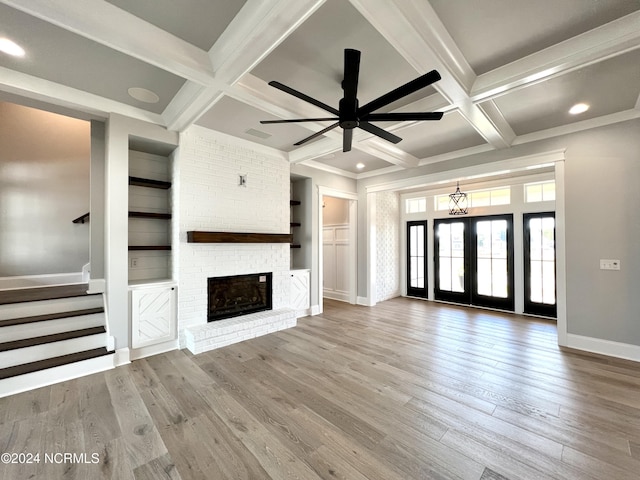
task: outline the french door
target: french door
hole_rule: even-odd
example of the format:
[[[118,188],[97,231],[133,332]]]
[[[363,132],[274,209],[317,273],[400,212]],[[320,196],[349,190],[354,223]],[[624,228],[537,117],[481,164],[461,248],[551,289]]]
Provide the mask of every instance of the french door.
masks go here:
[[[411,296],[427,298],[427,242],[426,238],[427,234],[427,220],[421,221],[407,221],[407,295]]]
[[[434,290],[435,298],[442,300],[514,311],[513,224],[512,214],[458,219],[441,219],[434,222],[435,277],[436,283]]]
[[[525,288],[524,309],[525,313],[554,317],[557,317],[556,292],[555,230],[555,215],[552,211],[544,213],[536,213],[524,214],[524,284]]]

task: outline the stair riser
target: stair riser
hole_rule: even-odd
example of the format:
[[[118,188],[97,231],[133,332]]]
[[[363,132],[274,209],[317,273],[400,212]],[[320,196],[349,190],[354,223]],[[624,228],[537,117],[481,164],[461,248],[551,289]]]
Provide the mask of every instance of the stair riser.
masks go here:
[[[115,355],[111,354],[95,358],[84,360],[39,371],[0,380],[0,398],[64,381],[107,370],[115,367]]]
[[[107,341],[107,333],[91,335],[55,342],[12,350],[0,352],[0,368],[6,368],[12,366],[28,363],[68,354],[105,346]]]
[[[3,342],[7,342],[17,340],[59,333],[93,327],[101,326],[105,326],[105,320],[104,313],[98,313],[96,314],[91,314],[38,322],[9,326],[0,328],[0,336]]]
[[[89,296],[76,297],[11,304],[0,305],[0,320],[19,318],[78,310],[101,307],[103,306],[103,300],[102,295],[87,295]]]

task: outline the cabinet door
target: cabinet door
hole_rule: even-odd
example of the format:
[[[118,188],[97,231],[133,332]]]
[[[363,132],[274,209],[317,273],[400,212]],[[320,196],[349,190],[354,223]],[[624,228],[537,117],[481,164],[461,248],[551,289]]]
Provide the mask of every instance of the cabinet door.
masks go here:
[[[305,271],[291,272],[291,285],[290,298],[291,308],[292,308],[300,312],[309,308],[309,272]]]
[[[176,316],[175,312],[176,292],[175,287],[170,286],[155,288],[135,289],[131,291],[132,309],[132,348],[138,348],[175,339],[176,327]]]

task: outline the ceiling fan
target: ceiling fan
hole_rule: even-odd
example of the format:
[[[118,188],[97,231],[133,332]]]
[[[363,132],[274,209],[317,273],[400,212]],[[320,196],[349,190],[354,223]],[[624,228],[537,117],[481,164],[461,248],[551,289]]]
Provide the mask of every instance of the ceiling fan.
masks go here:
[[[276,120],[260,121],[261,124],[291,123],[329,121],[337,121],[328,127],[294,144],[298,146],[318,137],[339,126],[343,129],[343,152],[351,151],[353,133],[353,129],[357,127],[395,144],[403,139],[370,123],[377,121],[408,121],[439,120],[443,117],[443,112],[405,113],[373,113],[374,111],[428,86],[442,78],[437,71],[433,70],[395,89],[360,107],[357,97],[358,78],[361,52],[354,49],[344,49],[344,77],[342,83],[344,96],[339,102],[339,108],[336,109],[318,100],[276,81],[270,81],[269,85],[332,113],[334,117]]]

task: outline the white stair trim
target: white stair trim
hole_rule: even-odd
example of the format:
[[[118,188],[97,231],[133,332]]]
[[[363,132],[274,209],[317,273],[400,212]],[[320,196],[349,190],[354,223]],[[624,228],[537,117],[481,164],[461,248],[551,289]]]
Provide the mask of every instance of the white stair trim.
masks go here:
[[[107,355],[75,362],[68,364],[42,370],[0,380],[0,398],[46,386],[76,378],[111,369],[115,367],[114,360],[116,356],[112,353]]]
[[[97,334],[75,338],[54,342],[0,352],[0,368],[5,368],[24,364],[88,350],[105,347],[107,340],[106,332]]]
[[[71,297],[56,299],[17,303],[0,305],[0,320],[19,318],[41,315],[51,314],[102,307],[104,306],[102,295],[86,295],[88,296]]]
[[[36,322],[0,327],[3,342],[18,340],[83,329],[95,327],[104,326],[105,322],[104,313],[95,313]]]

